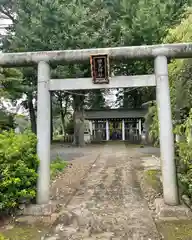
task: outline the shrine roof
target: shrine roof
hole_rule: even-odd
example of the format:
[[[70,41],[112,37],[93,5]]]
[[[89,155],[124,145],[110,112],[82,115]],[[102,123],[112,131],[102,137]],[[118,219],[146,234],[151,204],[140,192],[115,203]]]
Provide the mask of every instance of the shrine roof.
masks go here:
[[[119,119],[136,118],[144,118],[147,113],[147,109],[143,108],[133,109],[122,109],[118,108],[120,109],[104,109],[96,110],[92,109],[90,110],[85,110],[85,119],[90,120],[108,119]]]

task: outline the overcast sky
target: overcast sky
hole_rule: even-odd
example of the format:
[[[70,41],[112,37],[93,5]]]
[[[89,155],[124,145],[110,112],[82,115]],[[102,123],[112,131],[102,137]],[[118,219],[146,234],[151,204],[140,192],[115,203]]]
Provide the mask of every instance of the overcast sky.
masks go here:
[[[4,29],[3,28],[3,27],[7,27],[8,25],[12,23],[12,21],[7,19],[0,19],[0,34],[4,34],[2,35],[6,34],[6,30]]]

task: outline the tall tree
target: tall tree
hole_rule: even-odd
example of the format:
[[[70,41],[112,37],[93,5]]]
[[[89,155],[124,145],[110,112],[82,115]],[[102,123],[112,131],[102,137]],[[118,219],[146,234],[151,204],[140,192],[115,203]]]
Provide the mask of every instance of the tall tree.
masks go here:
[[[169,78],[170,88],[171,102],[173,115],[173,119],[179,124],[187,119],[185,118],[189,113],[192,106],[192,85],[191,81],[192,75],[192,59],[178,59],[176,60],[172,60],[169,66]],[[168,34],[164,40],[164,43],[185,42],[191,42],[192,36],[192,8],[188,8],[184,15],[184,18],[181,19],[181,23],[168,30]],[[148,119],[151,123],[150,129],[152,137],[156,140],[158,140],[159,126],[156,107],[152,107],[149,111]]]
[[[13,13],[16,11],[16,0],[8,0],[10,1],[4,0],[0,0],[0,13],[5,16],[9,19],[13,21],[13,22],[15,21],[15,17]]]
[[[17,86],[20,86],[22,79],[22,73],[19,71],[15,69],[11,69],[1,68],[0,66],[0,131],[3,130],[11,128],[13,128],[14,124],[14,117],[4,106],[3,101],[6,99],[12,99],[13,101],[19,97],[21,97],[21,93],[19,90],[21,89]]]
[[[49,50],[72,49],[115,46],[136,45],[148,44],[161,42],[161,39],[166,30],[168,25],[174,23],[178,12],[182,11],[182,7],[186,1],[181,0],[176,2],[172,0],[167,3],[163,3],[159,0],[147,2],[143,0],[132,1],[118,0],[109,1],[103,0],[95,0],[91,1],[85,0],[57,0],[53,1],[25,0],[16,0],[14,6],[14,11],[12,10],[14,18],[14,33],[9,36],[5,42],[6,51],[36,51]],[[151,72],[151,61],[143,63],[136,61],[127,61],[125,64],[114,65],[114,71],[118,74],[136,74],[146,72]],[[87,77],[91,76],[89,63],[78,65],[66,65],[63,69],[62,74],[66,77]],[[78,122],[78,128],[83,129],[83,113],[85,97],[81,97],[77,94],[73,94],[75,122]],[[36,70],[32,69],[30,76],[23,70],[25,85],[30,87],[26,92],[28,101],[31,103],[31,96],[36,97]],[[139,105],[147,92],[147,101],[153,94],[147,89],[144,90],[134,90],[128,94],[131,98],[127,102],[131,99],[135,106]],[[28,106],[34,110],[35,106],[28,104]],[[82,133],[80,129],[75,132]],[[87,92],[79,92],[83,95]],[[99,97],[98,93],[95,98]]]
[[[110,36],[110,29],[109,25],[111,18],[107,10],[103,8],[102,1],[70,1],[66,0],[46,1],[40,2],[37,0],[18,0],[16,6],[15,13],[16,17],[15,26],[15,34],[8,38],[8,44],[6,46],[8,51],[37,51],[48,50],[71,49],[98,47],[103,47],[111,44],[112,40]],[[77,66],[66,66],[63,75],[70,77],[76,75],[85,77],[86,76],[90,76],[90,68],[89,63],[85,65]],[[78,101],[72,106],[76,107],[74,110],[75,112],[82,110],[83,103],[80,104],[81,108],[77,107],[79,102],[78,97],[74,97],[74,101]],[[36,78],[35,71],[31,75],[26,77],[27,84],[30,85],[32,80]],[[29,93],[27,99],[31,102],[31,95],[36,94],[36,89],[33,89],[33,91]],[[75,114],[76,117],[83,115],[78,113]],[[83,121],[81,121],[81,125],[83,125]],[[32,86],[35,86],[34,81]],[[32,107],[32,104],[27,105]]]
[[[112,4],[111,11],[115,17],[115,8],[117,8],[119,14],[118,19],[119,27],[116,26],[117,43],[121,45],[134,45],[146,45],[162,43],[163,39],[166,35],[169,28],[175,24],[180,21],[180,17],[185,9],[186,5],[190,4],[190,0],[182,1],[184,0],[176,1],[172,0],[167,2],[158,0],[153,1],[153,0],[148,1],[140,0],[130,2],[121,0],[119,1],[115,1],[111,3]],[[120,90],[120,94],[117,97],[117,103],[121,104],[122,107],[126,107],[131,105],[133,107],[137,106],[146,101],[154,100],[155,94],[155,89],[141,88],[129,92]],[[141,74],[153,73],[153,61],[127,61],[127,64],[121,64],[117,67],[116,71],[119,75],[119,73],[124,73],[124,75]],[[126,100],[122,101],[122,98]]]
[[[171,60],[173,61],[169,64],[170,86],[171,90],[171,94],[172,106],[174,110],[174,115],[176,119],[176,120],[180,121],[182,117],[183,111],[181,111],[185,109],[185,114],[189,112],[192,107],[192,85],[191,81],[192,75],[192,60],[191,58],[189,59],[185,59]],[[191,42],[192,36],[192,8],[188,8],[180,24],[173,28],[169,30],[169,32],[167,36],[164,41],[164,42],[168,43],[179,42]]]
[[[16,98],[21,97],[21,92],[19,91],[21,86],[22,78],[23,78],[22,74],[19,70],[15,69],[1,68],[0,66],[0,97],[8,98],[11,99],[15,100]]]
[[[86,108],[91,109],[102,109],[110,107],[108,106],[106,101],[105,96],[108,95],[109,91],[97,89],[98,90],[91,91],[89,92],[87,97],[86,100]]]

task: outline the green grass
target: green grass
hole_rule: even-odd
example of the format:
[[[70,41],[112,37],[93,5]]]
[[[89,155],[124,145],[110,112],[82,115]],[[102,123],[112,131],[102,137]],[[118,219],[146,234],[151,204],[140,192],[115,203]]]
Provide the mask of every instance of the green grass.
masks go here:
[[[65,161],[58,157],[51,163],[50,169],[51,173],[51,178],[55,178],[54,177],[61,172],[68,166],[68,162]]]
[[[156,223],[157,229],[163,238],[165,240],[192,240],[192,221],[190,220],[178,220],[176,221],[157,221]],[[162,185],[160,179],[160,170],[152,169],[148,170],[147,169],[144,173],[144,181],[156,191],[157,193],[162,192]]]
[[[152,169],[144,171],[144,179],[147,184],[148,185],[152,187],[155,191],[160,193],[162,190],[162,185],[160,179],[160,170],[155,169]]]
[[[0,240],[40,240],[43,235],[47,232],[46,228],[41,228],[33,226],[14,226],[14,228],[8,230],[4,230],[6,231],[2,233],[5,235],[1,235],[0,233]]]
[[[157,228],[158,230],[164,238],[162,239],[167,240],[191,240],[192,238],[192,221],[190,220],[179,220],[175,221],[166,221],[156,222]]]
[[[0,233],[0,240],[8,240],[5,236]]]

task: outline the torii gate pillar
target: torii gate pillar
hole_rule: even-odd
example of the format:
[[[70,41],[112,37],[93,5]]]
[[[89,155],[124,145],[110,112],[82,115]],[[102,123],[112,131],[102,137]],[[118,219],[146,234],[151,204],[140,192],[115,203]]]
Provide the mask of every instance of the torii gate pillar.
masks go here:
[[[49,64],[41,60],[38,64],[38,95],[37,118],[37,134],[38,138],[37,149],[38,156],[40,160],[38,181],[37,192],[37,203],[40,204],[45,204],[49,202],[49,198],[50,176],[50,124],[51,126],[50,99],[49,85],[50,77],[50,68]]]
[[[171,109],[170,93],[169,88],[168,74],[168,70],[167,57],[163,56],[157,56],[155,59],[155,64],[156,86],[156,93],[158,113],[159,125],[160,144],[161,160],[161,164],[163,183],[163,190],[164,202],[169,205],[178,205],[179,202],[176,175],[176,169],[174,151],[174,142],[172,122]]]

